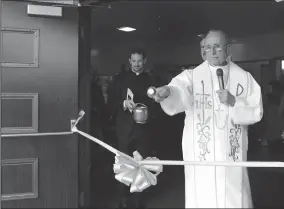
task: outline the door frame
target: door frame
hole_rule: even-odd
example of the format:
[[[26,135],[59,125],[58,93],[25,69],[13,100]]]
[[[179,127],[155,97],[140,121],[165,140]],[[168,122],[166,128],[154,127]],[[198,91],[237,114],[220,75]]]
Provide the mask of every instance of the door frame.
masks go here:
[[[2,208],[2,150],[2,123],[1,125],[2,117],[2,54],[3,50],[2,45],[2,0],[0,0],[0,196],[1,194],[0,201],[0,209]]]
[[[91,69],[91,11],[92,11],[91,7],[78,7],[79,19],[78,21],[79,25],[79,38],[78,42],[79,48],[78,61],[79,65],[78,70],[78,102],[79,110],[83,109],[86,113],[82,121],[78,125],[79,129],[87,133],[90,133],[91,127],[90,128],[91,122]],[[93,142],[78,134],[78,174],[79,178],[78,199],[78,208],[86,208],[90,207],[91,201],[91,194],[90,196],[91,188],[91,174],[90,170],[91,158],[91,144]]]

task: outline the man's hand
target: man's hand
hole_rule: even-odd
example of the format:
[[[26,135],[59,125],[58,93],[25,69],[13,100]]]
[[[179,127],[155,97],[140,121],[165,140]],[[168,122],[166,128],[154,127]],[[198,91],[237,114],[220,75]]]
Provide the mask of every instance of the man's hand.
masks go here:
[[[160,103],[161,102],[165,99],[170,95],[170,88],[167,86],[163,86],[158,88],[157,87],[156,92],[153,98],[156,102]]]
[[[222,89],[224,90],[218,90],[217,92],[220,102],[226,105],[232,106],[232,108],[235,104],[235,97],[226,89]]]
[[[134,109],[135,105],[135,103],[131,100],[124,100],[124,107],[130,110],[131,111]]]

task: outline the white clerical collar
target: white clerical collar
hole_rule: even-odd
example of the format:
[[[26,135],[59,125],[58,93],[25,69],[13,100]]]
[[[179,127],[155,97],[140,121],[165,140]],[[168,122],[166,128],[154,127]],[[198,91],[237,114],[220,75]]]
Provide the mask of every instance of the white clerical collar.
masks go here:
[[[227,75],[229,70],[228,64],[224,66],[216,66],[210,65],[208,62],[208,65],[210,69],[210,70],[215,72],[217,69],[221,68],[223,71],[224,75]]]
[[[142,73],[136,72],[132,70],[132,72],[136,74],[136,76],[140,75]]]

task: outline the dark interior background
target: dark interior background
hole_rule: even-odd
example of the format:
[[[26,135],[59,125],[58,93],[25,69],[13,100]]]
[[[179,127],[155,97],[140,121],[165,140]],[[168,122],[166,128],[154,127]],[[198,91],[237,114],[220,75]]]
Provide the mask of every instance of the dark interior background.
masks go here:
[[[233,61],[243,61],[265,59],[271,59],[283,54],[284,48],[279,46],[284,45],[282,37],[284,32],[283,23],[284,15],[283,11],[284,7],[284,3],[272,1],[114,1],[113,3],[102,6],[94,6],[92,10],[92,21],[91,25],[92,29],[92,47],[94,54],[92,57],[93,66],[103,75],[111,75],[120,70],[122,64],[127,65],[127,59],[129,48],[134,45],[142,46],[148,51],[148,68],[152,69],[161,64],[171,65],[182,64],[199,64],[201,60],[199,52],[199,45],[200,37],[197,36],[205,33],[210,29],[214,28],[224,30],[232,40]],[[129,26],[137,29],[136,31],[128,33],[119,31],[115,28]]]

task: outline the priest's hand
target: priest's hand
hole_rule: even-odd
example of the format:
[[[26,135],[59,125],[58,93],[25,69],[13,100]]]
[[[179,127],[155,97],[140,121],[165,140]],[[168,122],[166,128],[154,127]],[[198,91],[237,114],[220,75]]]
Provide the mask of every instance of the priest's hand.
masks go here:
[[[218,90],[217,92],[220,102],[226,105],[232,106],[232,108],[235,104],[235,97],[226,89],[222,89],[224,90]]]
[[[131,111],[134,109],[135,105],[135,103],[131,100],[124,100],[124,103],[123,103],[125,111],[127,109]]]
[[[161,86],[163,87],[156,88],[156,92],[154,96],[153,97],[154,100],[159,103],[163,101],[165,99],[170,95],[170,90],[169,86],[165,85],[167,86]]]

